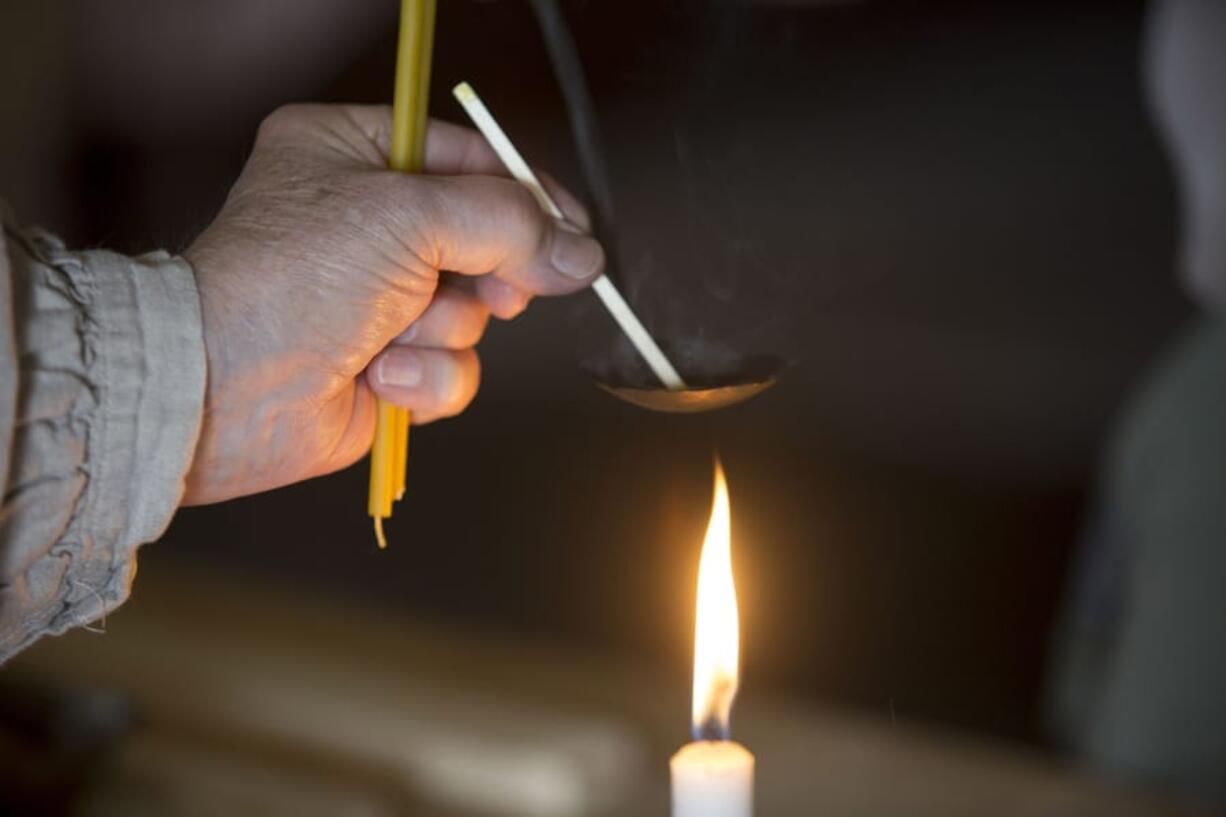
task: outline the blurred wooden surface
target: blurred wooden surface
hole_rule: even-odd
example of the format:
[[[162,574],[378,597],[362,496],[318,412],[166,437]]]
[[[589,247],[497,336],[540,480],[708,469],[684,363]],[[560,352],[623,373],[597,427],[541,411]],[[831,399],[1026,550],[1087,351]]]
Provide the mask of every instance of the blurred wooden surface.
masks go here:
[[[132,700],[137,724],[102,755],[74,813],[97,815],[313,814],[664,815],[667,810],[667,758],[685,739],[688,685],[597,656],[447,630],[356,605],[259,587],[197,568],[171,567],[146,558],[131,602],[109,620],[105,636],[86,632],[45,640],[6,667],[4,679],[116,691]],[[1194,813],[1150,796],[1095,781],[1027,749],[753,695],[752,685],[735,713],[734,731],[758,756],[757,813],[771,817],[795,815],[1005,815],[1173,815]]]

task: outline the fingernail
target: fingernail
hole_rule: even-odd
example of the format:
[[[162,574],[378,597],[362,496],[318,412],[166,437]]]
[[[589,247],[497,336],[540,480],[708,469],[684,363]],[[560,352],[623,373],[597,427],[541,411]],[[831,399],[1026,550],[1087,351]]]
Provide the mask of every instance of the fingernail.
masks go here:
[[[387,349],[379,359],[376,365],[376,377],[379,383],[386,386],[404,388],[411,388],[421,384],[423,373],[423,365],[418,355],[413,351],[406,349]]]
[[[551,256],[552,265],[562,274],[573,279],[585,279],[594,276],[603,263],[604,253],[598,242],[582,233],[575,226],[563,221],[558,223],[559,229],[555,231]]]

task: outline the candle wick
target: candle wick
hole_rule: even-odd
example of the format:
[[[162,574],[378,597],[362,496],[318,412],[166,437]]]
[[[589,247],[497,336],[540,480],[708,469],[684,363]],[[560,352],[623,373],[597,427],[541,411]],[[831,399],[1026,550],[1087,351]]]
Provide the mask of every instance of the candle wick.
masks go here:
[[[694,741],[722,741],[730,739],[730,730],[727,723],[716,715],[712,714],[693,726],[692,733]]]

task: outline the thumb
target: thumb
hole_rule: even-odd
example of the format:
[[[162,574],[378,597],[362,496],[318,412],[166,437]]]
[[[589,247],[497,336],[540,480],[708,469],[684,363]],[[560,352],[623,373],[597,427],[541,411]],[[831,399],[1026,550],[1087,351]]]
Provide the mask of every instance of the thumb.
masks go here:
[[[488,176],[404,176],[396,174],[401,183],[391,185],[395,199],[388,209],[400,217],[401,234],[411,245],[414,254],[435,268],[467,275],[492,274],[516,288],[533,295],[553,295],[573,292],[586,286],[604,270],[605,254],[598,242],[573,225],[554,219],[542,211],[527,188],[512,180]]]

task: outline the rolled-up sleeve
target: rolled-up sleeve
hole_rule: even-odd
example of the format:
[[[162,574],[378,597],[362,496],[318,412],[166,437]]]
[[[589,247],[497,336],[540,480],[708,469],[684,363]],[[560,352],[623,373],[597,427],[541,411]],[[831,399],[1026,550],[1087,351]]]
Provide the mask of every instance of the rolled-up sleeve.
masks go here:
[[[178,505],[199,432],[205,382],[205,365],[199,301],[192,272],[184,260],[160,252],[132,258],[101,250],[73,253],[46,232],[21,230],[1,203],[4,231],[0,245],[0,461],[3,495],[0,505],[0,662],[38,638],[97,620],[127,598],[136,567],[136,547],[161,535]]]

